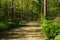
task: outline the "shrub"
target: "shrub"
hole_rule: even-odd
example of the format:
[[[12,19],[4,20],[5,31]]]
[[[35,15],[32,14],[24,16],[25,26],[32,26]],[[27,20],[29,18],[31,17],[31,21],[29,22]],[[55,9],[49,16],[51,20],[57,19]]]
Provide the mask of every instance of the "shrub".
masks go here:
[[[41,20],[41,25],[43,28],[42,29],[46,36],[50,39],[54,38],[54,37],[60,33],[60,21],[56,20],[47,20],[43,18]]]
[[[0,22],[0,31],[2,31],[8,29],[8,25],[6,23],[2,22]]]
[[[24,20],[20,21],[18,25],[23,25],[27,22],[26,21],[22,21]]]
[[[56,36],[54,40],[60,40],[60,34]]]

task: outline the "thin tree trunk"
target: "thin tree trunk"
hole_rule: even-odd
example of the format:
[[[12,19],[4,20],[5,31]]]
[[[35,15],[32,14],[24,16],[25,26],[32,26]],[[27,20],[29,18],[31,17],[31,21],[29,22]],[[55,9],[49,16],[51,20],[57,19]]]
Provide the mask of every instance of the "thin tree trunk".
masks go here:
[[[12,19],[14,16],[14,5],[13,7],[14,3],[14,0],[12,0]]]
[[[13,16],[15,15],[14,12],[14,0],[12,0],[12,21],[13,21],[15,17]]]
[[[47,14],[47,0],[44,0],[44,15],[46,18]]]

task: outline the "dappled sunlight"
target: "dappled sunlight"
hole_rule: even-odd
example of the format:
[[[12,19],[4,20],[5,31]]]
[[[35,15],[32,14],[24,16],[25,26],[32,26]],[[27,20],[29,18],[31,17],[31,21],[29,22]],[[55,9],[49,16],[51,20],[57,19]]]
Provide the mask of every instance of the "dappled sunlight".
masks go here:
[[[31,26],[24,27],[26,26],[22,27],[16,27],[18,28],[8,30],[0,33],[0,40],[4,39],[5,40],[45,40],[46,38],[45,39],[44,35],[41,30],[40,27],[36,26],[35,27],[33,26],[29,27]],[[32,24],[34,23],[32,22],[31,22]],[[36,23],[35,22],[35,24],[36,24]]]

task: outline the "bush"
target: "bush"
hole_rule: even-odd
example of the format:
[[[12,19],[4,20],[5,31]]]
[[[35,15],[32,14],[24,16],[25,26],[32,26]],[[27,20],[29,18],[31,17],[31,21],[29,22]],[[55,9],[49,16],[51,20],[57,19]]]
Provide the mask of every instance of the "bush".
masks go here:
[[[60,33],[60,21],[56,20],[47,20],[43,18],[41,20],[41,25],[43,28],[42,27],[43,31],[48,38],[51,39],[53,38]]]
[[[56,36],[54,40],[60,40],[60,34]]]
[[[0,31],[2,31],[8,29],[8,25],[6,23],[2,22],[0,22]]]
[[[23,25],[27,22],[26,21],[22,21],[24,20],[20,21],[18,25]]]

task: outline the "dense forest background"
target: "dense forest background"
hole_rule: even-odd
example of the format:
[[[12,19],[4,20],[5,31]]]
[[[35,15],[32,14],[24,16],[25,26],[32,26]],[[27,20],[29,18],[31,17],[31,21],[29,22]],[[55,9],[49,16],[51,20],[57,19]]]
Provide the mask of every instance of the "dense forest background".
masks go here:
[[[40,7],[38,6],[40,6],[39,1],[35,0],[36,1],[32,0],[2,0],[4,1],[1,0],[0,3],[1,6],[0,7],[1,13],[0,11],[1,15],[0,18],[1,16],[1,20],[4,19],[3,21],[6,20],[10,19],[13,20],[11,19],[16,20],[22,20],[20,21],[24,20],[28,20],[26,21],[31,20],[36,20],[39,16],[37,15],[41,14],[39,12]],[[4,17],[3,18],[3,16],[4,16]]]
[[[44,13],[44,0],[0,0],[0,22],[2,22],[6,24],[7,22],[8,25],[12,24],[16,25],[20,25],[25,23],[29,21],[36,21],[41,18],[42,15],[43,17]],[[47,19],[50,19],[48,20],[52,19],[56,18],[55,17],[59,15],[60,11],[59,13],[60,7],[59,9],[60,5],[60,1],[58,0],[59,1],[55,0],[49,0],[51,1],[47,0]]]
[[[44,0],[0,0],[0,6],[1,4],[0,9],[0,21],[4,21],[5,22],[7,21],[10,22],[8,21],[13,22],[15,21],[16,22],[27,21],[31,21],[35,20],[35,21],[43,15],[44,11]],[[50,19],[55,18],[53,17],[59,15],[59,12],[60,8],[59,10],[60,5],[59,7],[60,1],[54,0],[50,0],[52,1],[47,0],[47,17]]]

